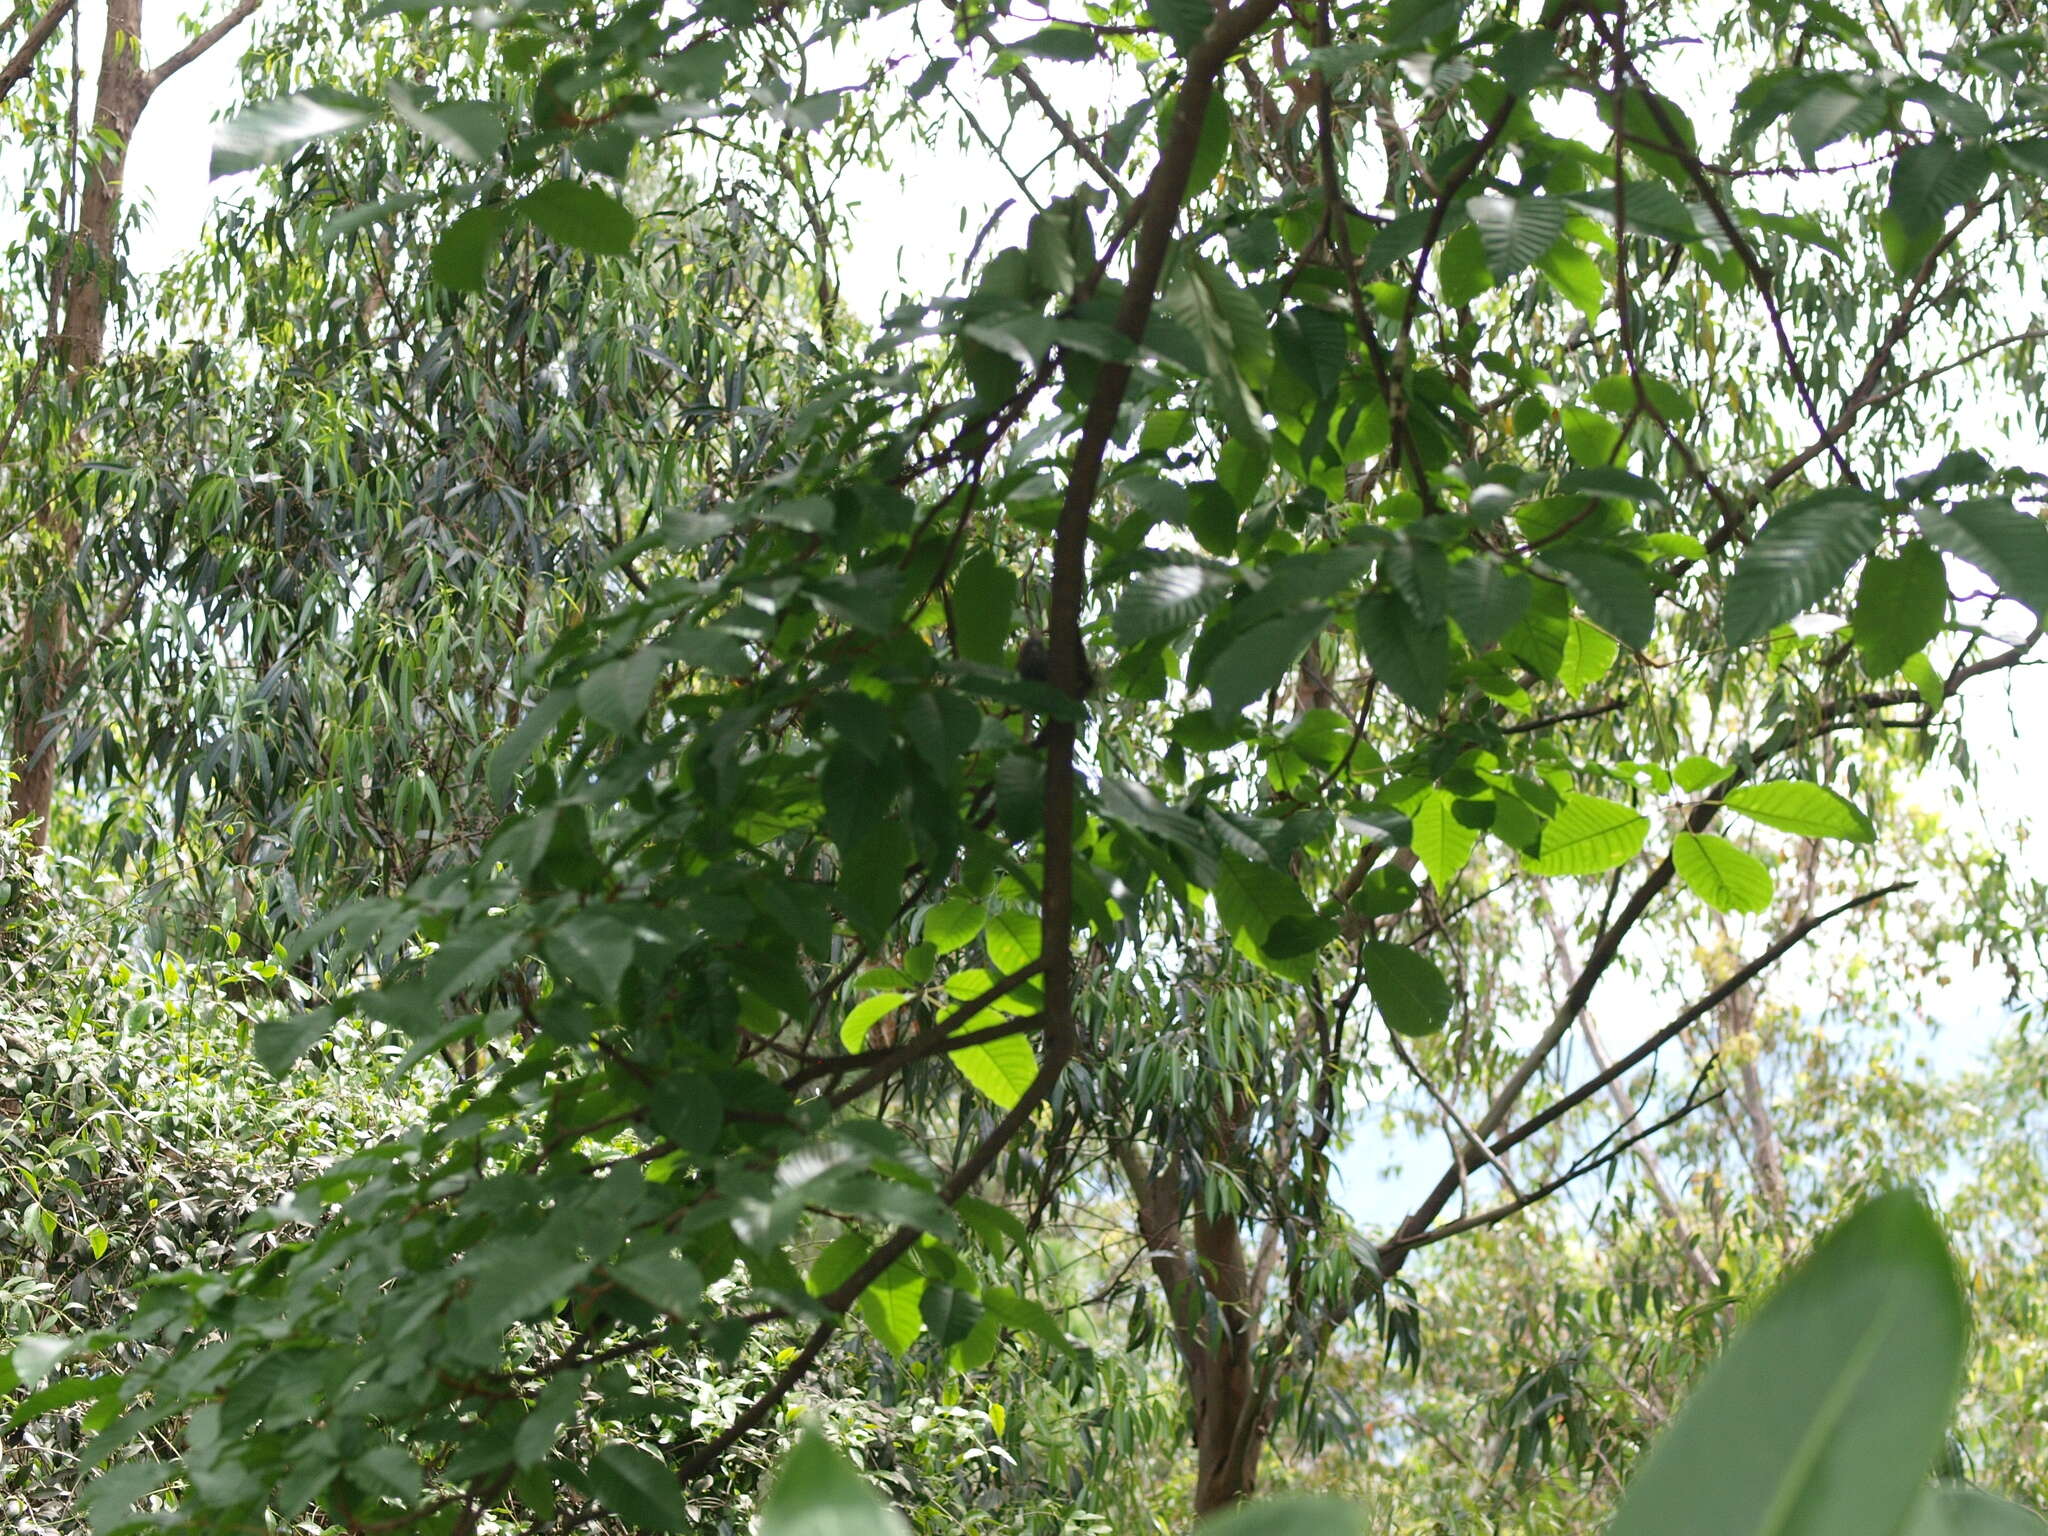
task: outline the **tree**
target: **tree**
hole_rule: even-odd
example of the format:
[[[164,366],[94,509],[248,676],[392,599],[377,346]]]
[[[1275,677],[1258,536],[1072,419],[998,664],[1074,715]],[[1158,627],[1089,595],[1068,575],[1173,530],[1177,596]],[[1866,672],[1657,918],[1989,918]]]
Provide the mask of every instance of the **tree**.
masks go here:
[[[1730,142],[1707,150],[1660,63],[1678,18],[1557,3],[1531,19],[1435,7],[1292,10],[1248,0],[1024,26],[1000,11],[951,13],[913,102],[977,62],[1052,130],[1065,183],[974,269],[972,288],[892,315],[865,351],[794,372],[741,473],[643,492],[644,532],[616,556],[634,590],[552,641],[545,694],[492,753],[487,786],[505,807],[475,857],[331,915],[300,938],[328,969],[390,972],[261,1034],[264,1061],[282,1071],[337,1028],[397,1027],[417,1058],[462,1038],[496,1042],[501,1066],[454,1091],[421,1131],[342,1162],[267,1217],[275,1246],[229,1273],[162,1288],[136,1320],[145,1363],[89,1382],[92,1418],[124,1427],[190,1412],[179,1462],[128,1461],[103,1484],[106,1509],[172,1482],[187,1526],[319,1510],[342,1527],[563,1529],[600,1518],[679,1529],[684,1491],[773,1419],[853,1314],[890,1350],[973,1370],[1013,1331],[1063,1347],[1050,1316],[1009,1283],[1043,1213],[1098,1149],[1122,1172],[1189,1382],[1203,1511],[1250,1494],[1285,1376],[1363,1307],[1388,1306],[1410,1253],[1509,1217],[1662,1128],[1630,1127],[1525,1188],[1506,1167],[1807,940],[1897,889],[1878,883],[1760,933],[1663,1026],[1581,1082],[1538,1099],[1558,1048],[1670,903],[1767,912],[1771,867],[1721,830],[1730,820],[1853,848],[1876,842],[1851,733],[1930,733],[1963,686],[2029,656],[2048,565],[2025,471],[1922,427],[1946,389],[2031,360],[2035,332],[2001,330],[1999,274],[2030,271],[2039,198],[2026,38],[1967,36],[1929,76],[1907,38],[1766,6],[1753,21]],[[678,132],[717,157],[804,156],[803,135],[895,113],[814,89],[784,11],[626,6],[503,14],[448,93],[302,94],[256,105],[224,130],[232,155],[286,162],[381,115],[475,169],[383,192],[442,221],[424,279],[475,297],[540,277],[530,241],[623,260],[636,228],[632,174]],[[1394,1233],[1338,1249],[1316,1230],[1329,1141],[1374,1026],[1458,1131],[1443,1179]],[[1511,956],[1459,945],[1487,906],[1525,914],[1586,879],[1575,978],[1525,1049],[1480,1004],[1518,991]],[[729,1361],[763,1329],[790,1340],[780,1373],[729,1426],[706,1433],[651,1383],[676,1351]],[[1071,88],[1127,90],[1128,112],[1069,113],[1036,71],[1113,52]],[[1237,994],[1250,1027],[1215,1052],[1201,1010]],[[1807,175],[1818,151],[1870,139],[1897,152]],[[1783,208],[1745,204],[1750,171],[1782,172]],[[1945,555],[1983,571],[1995,594],[1956,597]],[[988,1197],[1038,1179],[1025,1220]],[[861,37],[867,14],[824,10],[826,32]],[[1162,978],[1151,996],[1106,984],[1120,970]]]

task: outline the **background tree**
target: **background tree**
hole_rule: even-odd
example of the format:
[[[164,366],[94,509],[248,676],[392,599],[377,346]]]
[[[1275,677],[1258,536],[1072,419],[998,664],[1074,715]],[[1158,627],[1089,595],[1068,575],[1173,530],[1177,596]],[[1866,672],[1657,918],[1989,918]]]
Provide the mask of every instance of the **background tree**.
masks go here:
[[[252,314],[333,331],[304,384],[251,361],[242,402],[316,425],[326,462],[283,479],[304,438],[221,435],[247,477],[179,486],[177,546],[226,518],[290,595],[287,623],[239,596],[179,645],[191,590],[153,589],[147,658],[259,676],[232,697],[260,771],[201,780],[272,827],[332,795],[319,871],[373,891],[295,936],[314,1008],[263,1022],[265,1064],[402,1035],[399,1072],[463,1041],[497,1053],[413,1126],[336,1163],[256,1220],[247,1261],[155,1288],[130,1325],[72,1345],[140,1361],[52,1388],[94,1430],[95,1519],[115,1530],[164,1489],[188,1528],[304,1514],[347,1528],[684,1528],[762,1446],[851,1317],[906,1369],[987,1370],[1009,1335],[1074,1348],[1026,1281],[1116,1181],[1187,1391],[1201,1511],[1245,1497],[1282,1409],[1314,1413],[1309,1367],[1362,1311],[1413,1334],[1399,1288],[1410,1255],[1518,1215],[1716,1101],[1715,1061],[1662,1088],[1632,1074],[1719,1023],[1815,931],[1898,892],[1870,815],[1967,685],[2028,658],[2048,540],[2000,443],[1933,440],[1918,424],[1956,383],[2032,357],[1998,312],[2039,207],[2027,36],[1967,39],[1933,66],[1885,29],[1771,10],[1724,37],[1740,107],[1728,143],[1704,145],[1661,62],[1688,19],[1656,12],[1239,7],[1044,19],[956,12],[844,88],[812,78],[830,43],[902,45],[870,15],[641,6],[516,13],[467,35],[433,18],[360,17],[328,54],[287,34],[261,66],[351,84],[259,102],[223,129],[220,168],[277,163],[282,216],[348,203],[279,293],[247,289]],[[820,180],[894,124],[985,127],[960,97],[978,69],[1059,146],[972,258],[965,292],[905,305],[864,337],[838,312]],[[1380,1240],[1332,1241],[1328,1157],[1351,1097],[1398,1071],[1452,1130],[1442,1179]],[[668,356],[663,268],[643,254],[673,175],[736,197],[741,165],[796,190],[796,218],[742,226],[731,280],[674,325],[731,387],[704,413]],[[1562,1051],[1632,968],[1669,982],[1668,1022],[1567,1082]],[[305,732],[395,654],[339,754]],[[744,1381],[745,1406],[706,1416],[680,1369]],[[1704,911],[1759,919],[1676,954],[1669,937]],[[1868,139],[1891,151],[1818,172],[1815,154]],[[535,692],[500,683],[533,632]],[[251,536],[304,515],[328,542]],[[1735,1060],[1734,1094],[1754,1128],[1763,1097]],[[726,333],[760,293],[761,345]],[[418,655],[385,625],[429,621]],[[66,485],[111,480],[59,454]],[[1108,51],[1127,63],[1040,82]]]

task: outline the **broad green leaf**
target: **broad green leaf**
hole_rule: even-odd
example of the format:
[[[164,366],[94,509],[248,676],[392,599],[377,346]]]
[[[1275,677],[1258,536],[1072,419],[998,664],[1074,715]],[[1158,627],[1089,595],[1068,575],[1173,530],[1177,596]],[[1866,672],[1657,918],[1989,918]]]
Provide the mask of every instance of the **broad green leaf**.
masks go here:
[[[1927,542],[1917,539],[1908,542],[1896,557],[1871,559],[1864,565],[1852,614],[1855,644],[1866,670],[1873,677],[1887,677],[1896,671],[1940,631],[1946,614],[1949,593],[1943,560]]]
[[[685,1318],[695,1311],[702,1299],[704,1285],[702,1273],[690,1260],[669,1252],[649,1251],[621,1259],[607,1266],[608,1272],[635,1294],[674,1317]]]
[[[482,291],[485,287],[489,257],[500,247],[510,212],[502,206],[483,206],[469,209],[452,221],[437,239],[430,260],[430,276],[436,284],[461,291]]]
[[[952,953],[962,948],[979,936],[987,919],[986,910],[978,903],[958,898],[954,898],[941,903],[926,913],[922,931],[923,939],[933,945],[938,956]]]
[[[596,907],[573,914],[543,938],[542,955],[557,978],[608,1004],[617,1001],[621,985],[632,964],[638,940],[636,927]]]
[[[920,1310],[926,1328],[940,1348],[948,1349],[964,1340],[976,1330],[985,1314],[982,1303],[972,1293],[951,1285],[930,1284],[920,1300]]]
[[[2048,1523],[2031,1510],[1978,1489],[1960,1486],[1935,1486],[1924,1492],[1902,1536],[2048,1536]]]
[[[1578,406],[1564,406],[1559,413],[1559,423],[1570,457],[1581,468],[1609,468],[1621,446],[1623,431],[1620,423],[1599,412]]]
[[[1411,813],[1413,831],[1410,845],[1423,865],[1432,885],[1439,891],[1446,890],[1468,861],[1479,837],[1478,831],[1459,822],[1454,815],[1456,797],[1442,789],[1430,789]]]
[[[1068,61],[1086,60],[1095,57],[1098,51],[1098,42],[1093,34],[1079,27],[1063,25],[1047,27],[1016,43],[1008,45],[1013,51],[1031,56]]]
[[[2048,616],[2048,525],[2015,509],[2007,499],[1985,497],[1961,502],[1944,518],[1922,511],[1919,524],[1931,542],[1989,575],[2002,593],[2021,601],[2038,616]]]
[[[1491,648],[1521,620],[1530,603],[1529,579],[1505,566],[1492,555],[1482,554],[1452,566],[1447,585],[1447,601],[1451,616],[1475,653]]]
[[[308,143],[369,124],[381,113],[376,103],[327,89],[316,89],[253,105],[220,124],[215,130],[209,176],[215,179],[283,160]]]
[[[1574,696],[1581,695],[1610,672],[1619,655],[1619,646],[1616,640],[1604,630],[1575,616],[1570,621],[1564,637],[1563,650],[1556,670],[1558,684]]]
[[[1730,791],[1723,802],[1727,808],[1765,825],[1801,836],[1865,843],[1875,841],[1875,829],[1867,815],[1837,792],[1818,784],[1796,781],[1776,781],[1742,786]]]
[[[1195,47],[1214,18],[1213,8],[1204,0],[1151,0],[1149,12],[1153,25],[1171,39],[1180,53],[1186,54]]]
[[[1893,162],[1887,210],[1916,241],[1938,234],[1950,212],[1978,194],[1991,168],[1988,154],[1979,147],[1962,148],[1952,139],[1940,137],[1904,145]]]
[[[1602,873],[1626,862],[1639,852],[1650,828],[1647,816],[1629,806],[1573,791],[1564,795],[1562,808],[1544,827],[1536,854],[1522,858],[1529,871],[1541,876],[1580,876]]]
[[[254,1032],[253,1049],[259,1064],[274,1077],[282,1078],[296,1061],[331,1032],[338,1019],[337,1010],[330,1005],[260,1020]]]
[[[1232,935],[1235,949],[1256,964],[1290,980],[1305,981],[1313,968],[1313,957],[1305,955],[1283,960],[1269,954],[1264,946],[1275,925],[1288,918],[1309,919],[1315,915],[1299,885],[1281,869],[1227,852],[1220,858],[1213,895],[1220,924]]]
[[[1731,646],[1745,644],[1799,614],[1838,588],[1855,562],[1870,553],[1882,531],[1882,503],[1862,491],[1843,489],[1820,493],[1776,514],[1748,547],[1729,579],[1723,618],[1724,631]]]
[[[1112,619],[1117,640],[1127,645],[1178,632],[1221,603],[1236,581],[1228,571],[1204,565],[1163,565],[1140,573],[1126,589]]]
[[[1562,573],[1573,594],[1590,619],[1632,649],[1641,650],[1649,644],[1654,622],[1654,600],[1647,572],[1637,560],[1603,550],[1568,546],[1543,551],[1543,561]]]
[[[1674,780],[1683,791],[1695,793],[1725,779],[1731,770],[1725,765],[1698,754],[1692,754],[1684,758],[1673,771]]]
[[[608,255],[622,255],[630,250],[637,223],[634,215],[612,195],[589,183],[560,179],[548,182],[519,200],[518,209],[551,239],[579,250]]]
[[[1404,601],[1392,592],[1368,593],[1357,606],[1356,629],[1376,678],[1399,698],[1422,715],[1433,716],[1442,707],[1449,680],[1450,664],[1448,626],[1441,622],[1431,625],[1417,624]]]
[[[843,1045],[850,1054],[864,1051],[867,1037],[877,1023],[910,999],[911,993],[896,991],[886,991],[865,998],[848,1013],[841,1026],[840,1037]]]
[[[1315,1497],[1287,1497],[1246,1504],[1199,1522],[1194,1528],[1194,1536],[1363,1536],[1368,1529],[1365,1506],[1343,1500]]]
[[[984,550],[966,560],[953,577],[951,610],[953,634],[962,658],[988,665],[1001,665],[1010,649],[1015,617],[1016,577],[992,552]]]
[[[1724,838],[1713,834],[1679,833],[1674,842],[1672,857],[1676,870],[1689,888],[1718,912],[1762,912],[1769,908],[1774,888],[1771,875],[1761,861]]]
[[[873,1251],[872,1244],[860,1232],[848,1230],[840,1233],[816,1256],[806,1277],[806,1288],[812,1296],[825,1296],[836,1291],[852,1278]]]
[[[614,1444],[600,1450],[590,1464],[591,1487],[600,1503],[635,1528],[663,1532],[680,1532],[689,1529],[692,1523],[673,1472],[666,1463],[646,1451],[633,1446]]]
[[[1039,957],[1042,945],[1041,922],[1035,913],[1013,909],[992,916],[987,922],[983,936],[990,962],[1000,973],[1009,974],[1023,969]]]
[[[1512,196],[1488,193],[1470,198],[1466,212],[1482,243],[1488,267],[1496,279],[1503,280],[1540,260],[1562,233],[1570,209],[1562,200],[1538,195]]]
[[[1538,259],[1537,266],[1554,291],[1583,315],[1589,324],[1597,321],[1606,303],[1606,283],[1596,262],[1576,245],[1567,241],[1558,241]]]
[[[862,1292],[858,1305],[862,1319],[880,1342],[894,1355],[902,1356],[921,1334],[924,1325],[920,1305],[927,1279],[907,1259],[898,1258]]]
[[[877,1495],[841,1453],[813,1429],[806,1429],[782,1460],[759,1510],[755,1536],[910,1536],[908,1526]]]
[[[1020,1034],[964,1047],[948,1052],[948,1059],[974,1087],[1002,1109],[1013,1108],[1038,1075],[1038,1061],[1028,1036]],[[961,1032],[971,1033],[997,1022],[997,1014],[986,1010],[962,1026]]]
[[[1403,945],[1374,941],[1361,945],[1360,962],[1370,994],[1388,1026],[1402,1035],[1417,1037],[1437,1033],[1448,1020],[1453,1003],[1453,990],[1432,960]]]
[[[649,648],[598,667],[576,690],[577,703],[588,717],[620,736],[629,736],[637,730],[649,707],[656,687],[669,664],[665,655]]]
[[[1609,1536],[1893,1536],[1907,1519],[1939,1450],[1961,1376],[1967,1332],[1962,1291],[1940,1229],[1912,1195],[1898,1191],[1869,1202],[1828,1235],[1739,1334],[1653,1447],[1631,1481]]]
[[[393,80],[386,83],[386,94],[398,118],[458,159],[470,164],[479,164],[491,158],[505,141],[504,122],[496,106],[486,101],[455,101],[426,105],[401,81]]]

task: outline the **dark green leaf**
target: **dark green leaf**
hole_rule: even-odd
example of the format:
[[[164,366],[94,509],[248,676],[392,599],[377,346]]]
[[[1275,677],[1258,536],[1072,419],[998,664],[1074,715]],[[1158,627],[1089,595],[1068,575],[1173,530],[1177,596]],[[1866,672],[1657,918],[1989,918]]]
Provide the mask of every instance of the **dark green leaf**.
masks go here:
[[[1452,989],[1432,960],[1403,945],[1375,941],[1362,945],[1358,957],[1370,993],[1388,1027],[1403,1035],[1414,1037],[1437,1033],[1448,1020],[1453,1003]]]
[[[635,1527],[661,1532],[687,1531],[691,1522],[673,1472],[664,1462],[638,1447],[616,1444],[601,1448],[590,1464],[591,1487],[600,1503]]]
[[[544,184],[518,202],[519,209],[546,235],[564,245],[598,254],[621,255],[630,250],[637,222],[633,214],[612,195],[588,183],[559,179]]]
[[[1227,571],[1204,565],[1163,565],[1142,572],[1128,585],[1115,611],[1113,627],[1119,641],[1127,645],[1178,632],[1218,605],[1235,585],[1235,577]]]
[[[1502,565],[1494,556],[1482,554],[1452,566],[1447,593],[1449,610],[1474,653],[1491,648],[1520,621],[1530,602],[1528,578]]]
[[[1820,493],[1776,514],[1751,544],[1729,578],[1723,623],[1730,644],[1745,644],[1799,614],[1838,588],[1856,561],[1870,553],[1882,531],[1882,504],[1865,492],[1843,489]]]
[[[1371,593],[1361,600],[1356,614],[1357,634],[1377,679],[1420,714],[1433,715],[1441,708],[1448,685],[1450,663],[1448,629],[1444,623],[1425,626],[1416,622],[1405,603],[1393,593]]]
[[[1577,545],[1544,549],[1543,561],[1561,573],[1585,613],[1599,626],[1633,649],[1640,650],[1649,645],[1654,623],[1654,598],[1648,575],[1641,563],[1626,556]]]
[[[485,287],[488,261],[501,243],[510,213],[503,207],[486,206],[466,210],[443,231],[435,244],[430,263],[430,276],[439,285],[462,291],[480,291]]]
[[[1905,545],[1896,557],[1870,559],[1863,568],[1852,613],[1855,643],[1865,669],[1874,677],[1888,677],[1939,633],[1945,618],[1949,595],[1943,560],[1929,544],[1916,538]]]
[[[1504,279],[1537,262],[1560,236],[1570,210],[1562,200],[1540,196],[1510,196],[1487,193],[1470,198],[1466,212],[1482,243],[1490,270],[1497,279]]]
[[[1235,638],[1217,656],[1204,675],[1213,713],[1234,715],[1275,687],[1317,634],[1328,624],[1330,616],[1325,608],[1311,607],[1265,620]]]

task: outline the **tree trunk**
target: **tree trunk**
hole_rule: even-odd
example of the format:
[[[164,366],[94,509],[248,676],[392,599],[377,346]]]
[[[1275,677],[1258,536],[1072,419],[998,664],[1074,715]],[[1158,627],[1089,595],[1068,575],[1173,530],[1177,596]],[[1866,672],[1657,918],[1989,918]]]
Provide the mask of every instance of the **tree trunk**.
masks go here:
[[[1164,1297],[1191,1402],[1191,1428],[1197,1464],[1193,1503],[1197,1516],[1224,1509],[1251,1497],[1273,1417],[1271,1395],[1260,1381],[1254,1357],[1258,1334],[1259,1270],[1248,1262],[1240,1227],[1233,1218],[1186,1217],[1181,1208],[1181,1184],[1171,1158],[1161,1170],[1148,1169],[1133,1147],[1124,1147],[1118,1154],[1136,1210],[1140,1238]]]
[[[154,86],[141,54],[142,0],[107,0],[105,36],[96,87],[92,148],[72,238],[59,275],[62,325],[55,343],[64,378],[74,382],[97,368],[104,354],[108,298],[115,259],[126,149]],[[62,497],[53,497],[37,517],[37,542],[25,584],[28,595],[19,618],[15,651],[15,694],[8,746],[15,778],[10,791],[9,821],[31,821],[34,847],[45,847],[65,724],[66,697],[78,669],[69,583],[83,533],[77,510]]]

